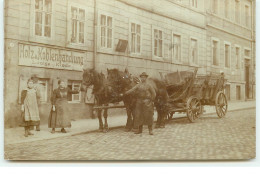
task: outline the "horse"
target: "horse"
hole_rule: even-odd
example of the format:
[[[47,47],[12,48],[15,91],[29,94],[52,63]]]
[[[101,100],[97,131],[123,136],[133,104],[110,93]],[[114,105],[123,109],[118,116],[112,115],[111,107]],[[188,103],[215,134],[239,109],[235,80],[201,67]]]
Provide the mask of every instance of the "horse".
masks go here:
[[[168,110],[167,104],[168,100],[168,96],[165,83],[164,82],[157,79],[148,77],[147,81],[154,89],[156,93],[156,96],[154,102],[157,112],[157,117],[156,128],[164,128],[165,126],[165,118],[167,114],[167,108]],[[124,72],[117,69],[107,69],[108,74],[107,78],[109,87],[119,94],[122,94],[127,90],[131,89],[136,83],[127,69]],[[133,106],[136,97],[132,96],[128,96],[127,98],[126,96],[126,100],[130,102],[129,104],[131,105],[130,109],[133,113],[134,109],[134,104]],[[129,119],[129,121],[133,121],[134,119],[133,120]],[[128,118],[132,117],[128,115]]]
[[[93,69],[84,69],[83,73],[83,77],[82,82],[81,91],[86,91],[89,86],[93,85],[93,92],[96,103],[97,106],[101,106],[103,105],[107,106],[110,103],[115,103],[115,101],[116,101],[111,92],[109,92],[107,85],[107,80],[104,74],[103,73],[99,73]],[[104,125],[103,123],[101,115],[102,113],[102,109],[98,109],[97,111],[99,123],[99,131],[104,132],[108,132],[108,125],[107,118],[108,116],[107,109],[104,109],[103,116],[105,121]]]
[[[131,96],[132,95],[123,96],[123,97],[119,95],[121,94],[135,86],[135,85],[139,83],[140,80],[136,77],[134,77],[129,73],[127,69],[125,69],[125,72],[118,71],[117,69],[107,69],[108,77],[107,75],[108,85],[108,90],[109,88],[110,92],[114,92],[117,96],[115,97],[119,97],[122,98],[118,101],[123,101],[126,108],[127,118],[126,126],[125,127],[125,131],[128,132],[135,128],[137,131],[137,127],[134,127],[134,113],[135,101],[136,101],[135,97]]]

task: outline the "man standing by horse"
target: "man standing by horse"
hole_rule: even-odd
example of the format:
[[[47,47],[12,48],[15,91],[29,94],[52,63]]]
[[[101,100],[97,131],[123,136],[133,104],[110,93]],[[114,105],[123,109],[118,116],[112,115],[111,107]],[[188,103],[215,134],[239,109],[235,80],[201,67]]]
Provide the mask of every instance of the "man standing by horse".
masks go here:
[[[138,131],[134,133],[136,134],[140,134],[142,133],[143,125],[148,125],[149,133],[151,135],[153,135],[153,129],[152,125],[153,125],[154,105],[153,103],[156,96],[156,93],[153,87],[146,81],[148,76],[144,71],[140,76],[141,82],[131,89],[127,91],[124,95],[134,94],[137,100],[136,103],[134,112],[135,116],[134,123],[135,126],[138,126]]]

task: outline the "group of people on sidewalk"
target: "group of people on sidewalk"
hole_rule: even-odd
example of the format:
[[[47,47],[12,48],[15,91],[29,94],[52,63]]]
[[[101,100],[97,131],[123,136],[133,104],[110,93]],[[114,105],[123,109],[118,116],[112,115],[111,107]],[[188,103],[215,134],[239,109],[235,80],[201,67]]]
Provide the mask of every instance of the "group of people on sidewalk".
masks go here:
[[[155,98],[156,94],[155,90],[148,84],[146,80],[148,76],[144,71],[140,76],[141,82],[123,94],[119,95],[122,96],[129,95],[134,93],[137,98],[134,111],[135,115],[134,124],[138,127],[138,131],[134,134],[141,134],[143,130],[143,125],[148,125],[149,133],[151,135],[153,135],[153,124],[154,106],[153,102]],[[63,80],[58,80],[58,88],[53,91],[51,99],[52,106],[50,112],[48,123],[48,127],[52,129],[50,133],[55,133],[55,128],[61,128],[61,133],[66,133],[65,128],[71,127],[71,124],[69,116],[69,111],[67,98],[68,94],[77,94],[81,90],[72,90],[68,88]],[[39,103],[40,95],[34,80],[32,78],[27,81],[27,89],[21,92],[21,99],[22,107],[21,105],[22,115],[22,122],[21,126],[23,126],[25,130],[25,137],[28,137],[28,135],[33,135],[30,131],[31,128],[35,126],[37,131],[40,131],[40,126]]]
[[[66,133],[65,127],[66,128],[71,127],[71,124],[68,111],[69,111],[67,97],[69,93],[73,94],[77,94],[81,90],[74,90],[74,91],[66,87],[65,86],[65,81],[59,79],[58,83],[59,87],[53,91],[53,93],[51,98],[52,106],[50,112],[48,123],[48,127],[52,129],[51,133],[55,133],[55,128],[61,128],[61,133]],[[21,126],[23,126],[25,130],[25,137],[28,137],[28,135],[34,135],[29,131],[32,127],[36,126],[36,131],[40,131],[40,124],[39,105],[40,95],[39,91],[35,85],[35,81],[31,78],[27,81],[27,89],[23,90],[21,93],[21,101],[22,121]]]

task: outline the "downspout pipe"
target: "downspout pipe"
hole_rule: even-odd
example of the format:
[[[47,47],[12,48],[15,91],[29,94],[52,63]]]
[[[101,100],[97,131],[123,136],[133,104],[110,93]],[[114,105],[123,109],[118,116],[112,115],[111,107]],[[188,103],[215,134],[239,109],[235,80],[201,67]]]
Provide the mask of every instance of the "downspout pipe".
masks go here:
[[[93,28],[94,33],[93,38],[93,68],[94,70],[96,69],[96,65],[97,49],[97,0],[94,0],[94,13]]]

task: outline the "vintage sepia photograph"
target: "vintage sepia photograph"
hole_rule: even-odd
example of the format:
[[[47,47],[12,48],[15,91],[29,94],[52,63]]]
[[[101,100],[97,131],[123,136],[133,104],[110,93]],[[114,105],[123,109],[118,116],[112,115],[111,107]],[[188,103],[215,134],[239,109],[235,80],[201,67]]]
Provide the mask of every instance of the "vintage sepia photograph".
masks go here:
[[[256,14],[256,0],[4,0],[4,159],[15,161],[26,160],[37,161],[67,161],[197,161],[250,160],[256,158]]]

